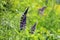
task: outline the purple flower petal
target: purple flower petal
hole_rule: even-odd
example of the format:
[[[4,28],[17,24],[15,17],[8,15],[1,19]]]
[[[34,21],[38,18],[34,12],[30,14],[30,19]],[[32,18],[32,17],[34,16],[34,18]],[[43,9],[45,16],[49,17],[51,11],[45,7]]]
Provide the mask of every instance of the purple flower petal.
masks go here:
[[[25,29],[26,23],[26,15],[28,11],[29,8],[27,8],[21,18],[20,26],[20,30],[21,30]]]
[[[42,16],[43,14],[44,10],[46,7],[45,6],[41,8],[40,7],[39,12]]]
[[[36,28],[36,22],[31,28],[30,34],[31,32],[33,34]]]

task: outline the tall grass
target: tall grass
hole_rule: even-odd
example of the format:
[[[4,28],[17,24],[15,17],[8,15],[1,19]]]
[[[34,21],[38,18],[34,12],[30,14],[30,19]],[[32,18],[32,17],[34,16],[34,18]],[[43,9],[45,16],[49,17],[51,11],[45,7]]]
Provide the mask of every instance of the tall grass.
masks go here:
[[[8,0],[10,1],[6,0],[0,0],[0,40],[60,40],[60,10],[59,12],[60,5],[57,4],[55,0],[47,0],[49,1],[45,0],[47,1],[43,0]],[[26,19],[26,29],[24,30],[20,30],[20,24],[21,16],[22,16],[24,12],[27,7],[29,7],[28,14],[27,12]],[[36,27],[33,34],[30,33],[31,29],[34,25],[35,22],[37,22],[36,26],[34,27]],[[39,9],[41,9],[43,7],[46,6],[46,9],[44,9],[42,17],[41,14],[39,13]]]

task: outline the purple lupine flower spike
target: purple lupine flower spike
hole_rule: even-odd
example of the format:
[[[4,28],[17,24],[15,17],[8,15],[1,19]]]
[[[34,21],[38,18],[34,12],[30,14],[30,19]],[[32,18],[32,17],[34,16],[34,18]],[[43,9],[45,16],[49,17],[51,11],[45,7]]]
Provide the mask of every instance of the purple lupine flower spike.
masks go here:
[[[45,6],[39,9],[39,14],[43,15],[44,11],[44,9],[47,7]]]
[[[36,22],[31,28],[31,29],[30,33],[33,34],[36,28]]]
[[[26,23],[26,15],[27,13],[29,8],[27,8],[23,15],[22,14],[20,25],[20,30],[21,30],[25,29]]]

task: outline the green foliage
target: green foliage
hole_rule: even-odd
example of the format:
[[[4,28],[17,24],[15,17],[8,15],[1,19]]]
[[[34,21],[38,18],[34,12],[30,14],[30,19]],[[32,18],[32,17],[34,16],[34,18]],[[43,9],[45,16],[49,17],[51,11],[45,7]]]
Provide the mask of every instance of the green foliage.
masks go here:
[[[60,12],[56,12],[59,11],[55,9],[55,5],[57,5],[55,0],[48,0],[46,4],[46,0],[0,0],[0,40],[60,40]],[[29,8],[29,10],[27,14],[27,18],[26,22],[27,22],[26,26],[26,30],[22,30],[21,32],[20,27],[20,23],[21,17],[24,11],[28,6]],[[36,21],[37,23],[36,28],[34,34],[30,34],[30,32],[29,34],[31,26],[35,23]],[[44,10],[44,15],[42,16],[40,16],[39,12],[38,14],[38,9],[43,7],[44,6],[48,7]]]

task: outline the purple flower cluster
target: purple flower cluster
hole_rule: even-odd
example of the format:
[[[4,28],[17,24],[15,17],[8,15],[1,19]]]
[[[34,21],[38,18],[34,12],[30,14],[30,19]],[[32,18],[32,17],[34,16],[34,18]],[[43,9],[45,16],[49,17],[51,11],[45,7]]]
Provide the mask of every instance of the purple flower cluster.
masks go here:
[[[25,11],[21,18],[20,23],[20,30],[25,30],[26,29],[25,25],[26,27],[26,15],[28,11],[29,7],[25,10]],[[30,33],[33,34],[36,28],[36,22],[31,28]]]
[[[25,11],[21,18],[20,26],[20,30],[21,30],[25,29],[26,23],[26,15],[28,11],[29,7],[25,10]]]
[[[36,22],[31,28],[31,29],[30,33],[33,34],[36,28]]]
[[[39,9],[39,14],[43,15],[44,10],[46,7],[45,6]]]
[[[26,15],[28,11],[29,7],[28,7],[23,14],[20,21],[20,30],[23,30],[27,28],[25,27],[26,25]],[[31,27],[30,32],[32,34],[34,34],[36,27],[36,23]],[[45,6],[41,8],[40,7],[39,12],[42,16],[44,11],[44,10],[46,7]]]

